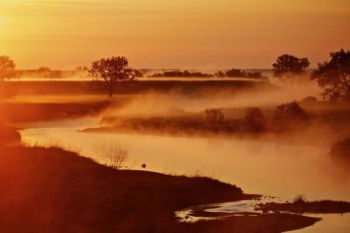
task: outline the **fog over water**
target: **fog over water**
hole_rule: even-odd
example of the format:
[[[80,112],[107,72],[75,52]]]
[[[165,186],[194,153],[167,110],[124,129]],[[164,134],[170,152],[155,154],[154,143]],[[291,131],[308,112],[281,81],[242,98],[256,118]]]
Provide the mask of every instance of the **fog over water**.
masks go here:
[[[83,131],[88,128],[110,127],[114,125],[102,121],[106,118],[125,119],[158,117],[167,119],[176,116],[180,117],[203,113],[207,108],[223,108],[227,118],[244,118],[248,107],[256,106],[261,108],[267,117],[271,117],[277,105],[293,101],[300,101],[309,96],[314,96],[320,100],[320,91],[315,83],[309,82],[297,83],[277,82],[274,88],[245,89],[236,91],[218,90],[202,90],[186,93],[175,89],[168,92],[148,92],[138,95],[123,96],[126,102],[123,106],[113,105],[97,116],[82,119],[47,122],[25,125],[21,133],[23,143],[28,145],[51,146],[59,146],[95,160],[105,165],[109,162],[111,150],[126,149],[129,154],[125,164],[128,169],[146,170],[175,175],[208,176],[239,186],[247,193],[262,194],[289,200],[301,195],[310,200],[321,200],[325,199],[350,201],[350,177],[346,169],[340,169],[329,155],[332,144],[348,135],[349,129],[339,121],[340,127],[336,130],[331,126],[316,121],[299,130],[282,134],[266,133],[256,137],[233,135],[203,135],[199,133],[191,136],[182,133],[183,129],[179,128],[176,135],[156,132],[120,131],[116,130],[107,132]],[[302,233],[317,233],[336,232],[345,233],[349,227],[349,215],[312,215],[324,219],[314,226],[296,231]],[[302,105],[312,115],[328,110],[318,106],[316,104]],[[74,96],[74,103],[82,100],[101,101],[101,96]],[[69,98],[64,96],[45,98],[45,99],[62,103]],[[40,97],[33,96],[28,102],[41,102]],[[113,100],[118,102],[121,96],[116,95]],[[28,99],[20,96],[15,101]]]

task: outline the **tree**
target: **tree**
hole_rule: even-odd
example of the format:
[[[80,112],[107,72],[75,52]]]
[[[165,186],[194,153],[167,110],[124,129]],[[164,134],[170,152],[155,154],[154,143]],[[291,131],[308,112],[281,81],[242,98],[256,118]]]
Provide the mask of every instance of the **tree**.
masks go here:
[[[313,72],[311,79],[317,80],[319,85],[323,90],[322,95],[326,98],[333,100],[346,99],[350,99],[350,51],[342,50],[330,53],[331,60],[318,64],[318,69]]]
[[[246,75],[245,71],[239,70],[241,69],[235,69],[233,68],[231,69],[226,72],[226,76],[229,77],[246,77]]]
[[[105,59],[104,58],[93,62],[90,72],[92,76],[103,80],[108,91],[109,98],[113,96],[115,87],[119,81],[129,81],[135,79],[135,73],[133,69],[129,67],[129,64],[127,58],[118,56],[119,57],[113,57]]]
[[[220,77],[221,78],[226,77],[225,73],[221,71],[219,71],[215,73],[214,76],[216,77]]]
[[[13,60],[6,56],[0,56],[0,79],[10,78],[14,78],[16,76],[16,72],[15,70],[16,66]]]
[[[285,54],[286,55],[279,56],[277,59],[276,63],[273,64],[274,74],[277,77],[281,77],[287,74],[295,74],[299,75],[305,72],[305,69],[309,67],[310,63],[308,59],[306,58],[299,58],[291,55]]]

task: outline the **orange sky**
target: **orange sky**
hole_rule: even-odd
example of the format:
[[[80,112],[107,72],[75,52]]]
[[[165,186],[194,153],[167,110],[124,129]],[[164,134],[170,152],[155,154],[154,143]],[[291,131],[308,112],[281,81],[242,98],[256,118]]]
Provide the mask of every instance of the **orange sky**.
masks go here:
[[[117,55],[127,56],[134,67],[159,68],[226,68],[230,67],[249,68],[269,68],[276,57],[283,53],[290,53],[300,56],[307,56],[314,64],[327,58],[330,51],[341,48],[350,49],[350,0],[192,0],[34,0],[0,0],[0,54],[11,56],[16,61],[18,68],[36,68],[40,66],[49,66],[53,68],[73,68],[80,65],[89,65],[92,60],[102,57]]]

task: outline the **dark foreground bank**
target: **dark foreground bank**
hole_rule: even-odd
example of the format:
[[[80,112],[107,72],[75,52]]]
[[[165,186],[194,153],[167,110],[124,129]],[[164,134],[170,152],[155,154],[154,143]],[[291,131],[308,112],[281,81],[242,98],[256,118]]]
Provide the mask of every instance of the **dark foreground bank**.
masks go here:
[[[139,232],[253,232],[281,232],[301,228],[314,224],[318,219],[294,215],[280,214],[263,215],[258,217],[233,217],[226,220],[210,222],[202,222],[194,224],[179,223],[174,215],[174,211],[195,205],[208,203],[240,200],[253,197],[243,193],[240,188],[207,178],[195,177],[170,176],[151,172],[133,171],[117,171],[96,163],[89,159],[81,157],[76,154],[55,148],[0,147],[0,232]]]

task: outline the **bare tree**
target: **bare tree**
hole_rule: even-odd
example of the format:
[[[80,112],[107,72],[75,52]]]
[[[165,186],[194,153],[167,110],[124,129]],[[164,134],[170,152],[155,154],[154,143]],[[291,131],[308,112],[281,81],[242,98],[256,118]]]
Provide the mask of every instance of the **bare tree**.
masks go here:
[[[119,81],[129,81],[135,79],[135,73],[133,69],[129,67],[129,64],[127,58],[118,56],[119,57],[113,57],[105,59],[104,58],[93,62],[90,72],[92,76],[103,80],[108,91],[108,97],[112,97],[114,93],[115,87]]]
[[[126,149],[122,149],[118,147],[107,147],[109,148],[105,151],[107,158],[107,166],[108,166],[116,170],[119,170],[126,167],[124,165],[128,157],[128,152]]]

